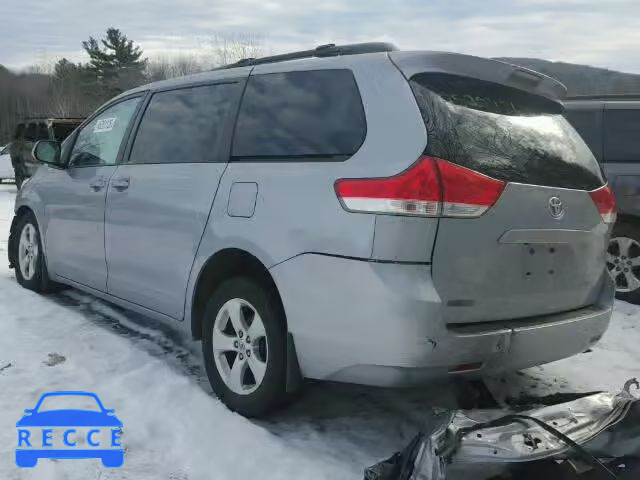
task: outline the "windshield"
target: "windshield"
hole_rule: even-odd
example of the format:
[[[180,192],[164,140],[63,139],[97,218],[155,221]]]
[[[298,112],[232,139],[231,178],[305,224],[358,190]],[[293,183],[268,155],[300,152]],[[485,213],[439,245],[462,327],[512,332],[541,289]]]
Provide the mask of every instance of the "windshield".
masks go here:
[[[52,395],[44,398],[42,402],[38,408],[38,412],[57,410],[64,410],[73,409],[88,410],[100,412],[101,409],[94,397],[83,395]]]
[[[591,151],[562,115],[562,106],[554,101],[513,88],[469,78],[446,74],[425,74],[415,75],[410,82],[427,128],[428,138],[426,153],[472,169],[501,180],[523,183],[575,189],[593,190],[605,184],[602,173]]]

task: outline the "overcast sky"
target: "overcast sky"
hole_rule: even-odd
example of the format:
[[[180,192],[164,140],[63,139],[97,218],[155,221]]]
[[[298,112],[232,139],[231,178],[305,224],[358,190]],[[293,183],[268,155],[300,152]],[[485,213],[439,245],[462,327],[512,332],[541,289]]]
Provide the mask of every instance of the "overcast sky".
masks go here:
[[[49,61],[65,56],[74,60],[85,60],[79,43],[90,36],[100,37],[109,26],[115,26],[140,45],[149,57],[179,50],[206,55],[209,39],[217,35],[241,35],[258,37],[271,52],[280,53],[287,50],[308,48],[321,44],[381,40],[393,42],[403,49],[425,49],[454,51],[485,56],[525,56],[587,64],[625,71],[640,73],[640,0],[634,0],[349,0],[101,0],[0,0],[0,63],[17,69],[36,62]]]

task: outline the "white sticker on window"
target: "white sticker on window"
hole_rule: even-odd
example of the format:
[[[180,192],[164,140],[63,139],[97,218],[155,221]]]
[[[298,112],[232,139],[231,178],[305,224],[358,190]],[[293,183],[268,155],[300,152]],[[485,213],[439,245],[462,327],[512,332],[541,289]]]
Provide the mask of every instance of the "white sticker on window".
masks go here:
[[[110,118],[104,118],[97,121],[94,127],[93,133],[99,133],[108,132],[112,130],[114,126],[117,119],[115,116]]]

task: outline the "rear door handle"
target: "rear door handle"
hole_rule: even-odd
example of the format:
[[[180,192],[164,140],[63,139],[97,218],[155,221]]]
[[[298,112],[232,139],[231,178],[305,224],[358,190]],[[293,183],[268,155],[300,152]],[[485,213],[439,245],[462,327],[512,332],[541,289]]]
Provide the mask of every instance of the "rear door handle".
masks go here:
[[[94,191],[94,192],[98,192],[103,189],[106,185],[106,181],[104,177],[100,177],[92,181],[89,185],[90,189]]]
[[[128,177],[120,177],[111,181],[111,184],[112,188],[118,191],[123,191],[129,188],[130,182],[130,178]]]

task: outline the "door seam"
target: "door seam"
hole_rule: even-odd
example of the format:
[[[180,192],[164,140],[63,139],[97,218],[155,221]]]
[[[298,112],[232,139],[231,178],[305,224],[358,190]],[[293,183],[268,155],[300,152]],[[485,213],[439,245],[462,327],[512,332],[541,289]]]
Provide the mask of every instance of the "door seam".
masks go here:
[[[103,217],[103,254],[105,266],[106,275],[105,286],[105,293],[109,294],[108,281],[109,283],[109,270],[106,253],[107,255],[106,232],[106,215],[107,211],[108,199],[110,188],[110,184],[111,180],[121,165],[117,164],[111,175],[107,180],[105,188],[104,202]]]

